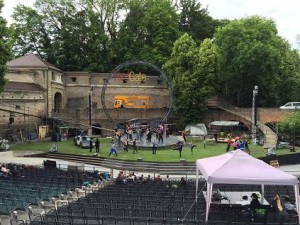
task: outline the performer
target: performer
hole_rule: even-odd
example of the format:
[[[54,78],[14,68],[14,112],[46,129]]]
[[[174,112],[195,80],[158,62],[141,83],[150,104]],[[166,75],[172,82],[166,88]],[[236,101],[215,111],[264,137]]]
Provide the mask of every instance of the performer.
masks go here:
[[[111,144],[111,148],[109,156],[112,154],[115,154],[117,157],[117,149],[116,151],[114,140],[112,140]]]

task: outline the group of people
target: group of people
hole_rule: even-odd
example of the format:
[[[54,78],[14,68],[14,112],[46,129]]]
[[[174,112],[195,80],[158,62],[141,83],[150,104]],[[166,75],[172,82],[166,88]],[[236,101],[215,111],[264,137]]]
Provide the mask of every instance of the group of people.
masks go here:
[[[112,141],[111,151],[109,155],[113,154],[117,155],[117,148],[123,148],[123,152],[128,152],[129,148],[129,144],[132,144],[133,154],[138,153],[138,149],[137,142],[143,142],[143,139],[146,135],[145,141],[152,144],[152,154],[157,154],[157,148],[160,144],[164,143],[164,133],[166,133],[166,138],[168,138],[170,132],[167,126],[166,128],[161,124],[155,128],[155,130],[145,126],[145,127],[138,128],[134,130],[130,127],[126,127],[123,135],[116,126],[114,130],[114,142]],[[174,150],[178,150],[180,158],[182,157],[182,150],[185,145],[189,146],[192,154],[194,149],[197,146],[192,142],[187,142],[187,135],[186,131],[181,131],[182,140],[178,141],[172,148]],[[155,132],[155,136],[153,135]]]
[[[232,141],[231,137],[229,135],[227,138],[227,144],[226,151],[227,153],[230,149],[232,145],[234,151],[235,150],[240,149],[240,150],[248,152],[250,155],[250,151],[247,140],[246,139],[242,139],[238,137],[235,138],[233,142]]]
[[[90,151],[91,153],[93,148],[95,145],[96,155],[98,155],[100,151],[100,141],[98,137],[95,142],[94,144],[93,142],[93,138],[91,138],[90,141],[89,145],[90,149]]]
[[[151,177],[151,175],[149,175],[146,177],[142,174],[139,176],[138,176],[132,171],[127,174],[123,171],[121,170],[118,175],[116,179],[116,183],[118,184],[135,183],[144,183],[151,182],[158,183],[165,182],[167,186],[172,187],[183,187],[187,185],[187,182],[184,177],[181,177],[178,181],[174,182],[171,182],[171,180],[168,175],[163,179],[159,174],[154,177]],[[173,185],[170,184],[172,183]]]
[[[14,178],[12,177],[18,178],[22,177],[22,175],[20,171],[21,170],[23,169],[23,165],[6,164],[2,163],[4,164],[0,164],[0,179],[5,179]]]
[[[245,206],[245,212],[250,216],[252,220],[256,220],[258,218],[256,217],[261,217],[263,223],[266,224],[267,220],[267,216],[271,213],[276,216],[279,222],[283,220],[286,214],[287,215],[296,215],[296,208],[295,204],[292,204],[290,197],[286,195],[280,197],[280,195],[276,194],[273,199],[269,206],[269,207],[266,208],[261,202],[257,193],[252,193],[250,203]],[[243,196],[243,201],[247,201],[247,196]]]

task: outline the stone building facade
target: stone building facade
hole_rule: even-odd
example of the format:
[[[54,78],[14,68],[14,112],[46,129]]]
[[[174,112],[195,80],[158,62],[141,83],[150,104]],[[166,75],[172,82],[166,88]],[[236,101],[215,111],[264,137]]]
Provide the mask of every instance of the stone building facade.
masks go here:
[[[0,137],[13,133],[21,134],[15,130],[27,130],[23,127],[30,129],[27,133],[34,132],[38,133],[38,126],[43,124],[50,125],[53,129],[54,122],[61,121],[71,127],[79,127],[83,129],[89,128],[90,116],[93,124],[99,124],[104,128],[112,129],[114,125],[107,117],[107,113],[117,124],[135,118],[146,120],[158,120],[162,118],[171,106],[170,92],[166,82],[157,76],[147,75],[147,79],[143,80],[131,80],[116,76],[109,80],[104,93],[106,113],[104,113],[101,98],[101,94],[103,90],[103,86],[110,74],[108,73],[68,72],[62,71],[51,64],[43,60],[34,54],[30,54],[13,60],[7,63],[8,70],[5,77],[8,81],[4,87],[4,91],[0,95]],[[150,100],[150,107],[144,108],[114,108],[115,96],[148,96]]]

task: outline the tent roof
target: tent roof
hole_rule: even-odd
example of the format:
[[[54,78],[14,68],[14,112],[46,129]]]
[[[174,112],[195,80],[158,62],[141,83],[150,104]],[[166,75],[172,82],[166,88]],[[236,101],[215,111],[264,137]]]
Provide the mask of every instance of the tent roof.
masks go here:
[[[197,169],[201,171],[207,182],[212,183],[242,184],[254,184],[277,185],[293,185],[298,184],[298,179],[294,176],[286,173],[265,163],[262,161],[255,158],[240,150],[235,150],[222,155],[208,158],[200,159],[196,161],[196,165]]]
[[[185,127],[185,131],[190,132],[191,135],[205,135],[203,136],[207,135],[207,129],[205,125],[206,124],[200,123],[198,124],[194,124],[188,125]]]
[[[237,121],[214,121],[210,123],[210,125],[215,126],[238,126],[239,124],[239,122]]]

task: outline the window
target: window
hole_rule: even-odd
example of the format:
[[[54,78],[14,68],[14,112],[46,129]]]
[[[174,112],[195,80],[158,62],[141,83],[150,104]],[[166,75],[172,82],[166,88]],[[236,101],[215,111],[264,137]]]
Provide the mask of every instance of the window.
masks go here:
[[[56,80],[55,77],[55,73],[53,71],[52,73],[52,80]]]
[[[76,81],[76,77],[71,77],[71,80],[74,84]]]

